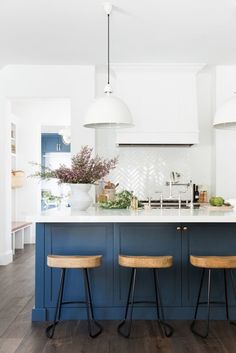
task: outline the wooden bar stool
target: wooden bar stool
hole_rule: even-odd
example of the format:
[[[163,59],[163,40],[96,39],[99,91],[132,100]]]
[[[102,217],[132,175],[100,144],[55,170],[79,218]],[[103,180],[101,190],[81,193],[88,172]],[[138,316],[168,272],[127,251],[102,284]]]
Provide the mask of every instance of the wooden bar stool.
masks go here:
[[[236,294],[236,289],[233,276],[232,269],[236,269],[236,256],[196,256],[190,255],[190,262],[194,267],[202,268],[202,272],[200,281],[200,285],[197,299],[197,303],[195,309],[194,318],[190,327],[192,332],[199,336],[203,338],[207,337],[209,332],[210,312],[210,304],[225,304],[226,310],[226,317],[229,321],[228,299],[227,290],[227,283],[226,270],[229,270],[230,276],[235,294]],[[222,302],[210,301],[211,291],[211,272],[216,269],[222,269],[224,273],[224,286],[225,300],[226,301]],[[195,329],[195,325],[197,317],[198,309],[200,304],[207,304],[207,325],[206,332],[204,335]],[[207,299],[207,301],[200,301],[203,283],[204,277],[206,270],[208,271]],[[230,323],[235,324],[234,321]]]
[[[79,303],[86,304],[88,327],[90,337],[94,338],[98,336],[102,331],[102,327],[99,323],[95,321],[94,317],[92,300],[88,269],[95,268],[101,266],[102,260],[102,255],[88,256],[71,256],[49,255],[47,258],[47,265],[52,268],[61,268],[61,277],[55,314],[53,324],[47,327],[46,334],[48,338],[52,338],[54,334],[56,325],[59,323],[61,314],[61,306],[65,304],[70,304]],[[83,269],[84,281],[85,295],[86,301],[63,301],[64,286],[66,270],[71,269]],[[94,334],[92,331],[92,322],[98,329]]]
[[[158,324],[162,337],[163,333],[162,326],[167,337],[169,337],[173,334],[173,329],[170,325],[165,322],[164,313],[161,296],[160,290],[160,286],[158,273],[158,269],[163,268],[170,268],[173,264],[173,256],[133,256],[119,255],[119,265],[125,267],[132,268],[132,270],[129,287],[124,319],[119,325],[117,329],[119,333],[123,336],[127,338],[130,336],[132,323],[133,308],[134,304],[147,303],[156,303],[157,317]],[[145,268],[153,270],[153,276],[155,291],[155,301],[135,301],[134,298],[135,292],[136,274],[138,268]],[[129,321],[128,330],[126,334],[122,328],[125,324],[127,320],[129,308],[130,306],[130,317]],[[161,312],[161,318],[160,315],[160,310]]]

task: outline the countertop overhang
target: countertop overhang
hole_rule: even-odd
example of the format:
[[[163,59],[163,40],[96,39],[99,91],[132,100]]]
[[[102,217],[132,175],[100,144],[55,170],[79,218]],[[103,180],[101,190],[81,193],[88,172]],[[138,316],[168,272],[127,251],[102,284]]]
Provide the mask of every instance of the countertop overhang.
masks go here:
[[[33,220],[37,223],[236,223],[236,211],[234,210],[227,211],[209,210],[208,208],[192,209],[163,209],[141,210],[130,210],[126,209],[120,210],[115,209],[111,210],[106,210],[92,207],[85,211],[73,211],[69,208],[61,209],[53,209],[45,211],[33,217]],[[32,221],[32,217],[30,217],[31,221]]]

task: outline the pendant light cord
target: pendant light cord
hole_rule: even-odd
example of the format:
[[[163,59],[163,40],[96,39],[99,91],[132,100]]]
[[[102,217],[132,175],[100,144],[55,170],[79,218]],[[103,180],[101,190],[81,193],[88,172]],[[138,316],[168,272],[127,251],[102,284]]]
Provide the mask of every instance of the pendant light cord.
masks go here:
[[[109,14],[107,15],[108,21],[108,39],[107,37],[108,41],[108,54],[107,52],[108,56],[108,82],[106,83],[110,84],[110,16]]]

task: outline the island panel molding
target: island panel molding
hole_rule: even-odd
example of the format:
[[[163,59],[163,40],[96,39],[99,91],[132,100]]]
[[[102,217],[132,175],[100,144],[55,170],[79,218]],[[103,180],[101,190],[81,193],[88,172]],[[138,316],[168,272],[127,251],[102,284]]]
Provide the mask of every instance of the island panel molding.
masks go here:
[[[91,285],[91,290],[94,295],[93,297],[94,305],[97,306],[112,305],[112,299],[110,285],[108,278],[112,280],[112,269],[111,262],[113,261],[110,250],[113,246],[112,227],[112,225],[107,224],[91,225],[83,224],[78,228],[75,224],[71,224],[69,230],[65,224],[52,224],[45,227],[45,251],[47,255],[51,254],[62,255],[102,255],[102,266],[90,271]],[[83,283],[83,274],[81,270],[76,269],[72,269],[66,273],[65,299],[68,301],[84,300],[84,291],[80,284]],[[51,307],[56,307],[58,292],[58,285],[60,282],[60,270],[50,268],[45,264],[45,305]],[[85,309],[84,305],[80,304],[84,309],[85,315]]]
[[[194,226],[190,225],[187,230],[182,233],[182,243],[183,285],[183,305],[188,306],[192,306],[196,304],[200,281],[201,273],[201,269],[193,266],[189,263],[189,259],[190,255],[203,256],[234,256],[236,253],[236,225],[232,224],[195,224]],[[214,301],[224,301],[224,285],[223,270],[214,270],[211,292],[213,302]],[[229,274],[227,276],[229,292],[228,291],[229,302],[232,308],[236,306],[236,301]],[[207,300],[207,292],[206,285],[207,280],[205,277],[203,292],[203,301]],[[215,307],[216,318],[220,318],[220,310]],[[203,312],[204,308],[200,308],[201,312]],[[236,277],[236,271],[235,273],[235,279]]]
[[[121,225],[115,224],[114,250],[114,266],[115,270],[114,279],[114,284],[115,288],[114,292],[115,302],[122,306],[126,305],[128,285],[130,278],[131,271],[130,269],[119,266],[118,261],[119,254],[125,255],[144,256],[161,256],[170,255],[174,257],[172,267],[167,269],[160,269],[159,274],[163,300],[163,304],[167,306],[177,306],[181,304],[180,300],[181,292],[181,267],[178,265],[181,260],[180,256],[181,252],[181,242],[177,233],[175,224],[161,224],[159,225],[155,224],[123,224]],[[141,301],[148,300],[154,300],[154,289],[153,276],[152,272],[147,269],[140,269],[137,274],[138,280],[136,284],[137,300]]]
[[[57,291],[59,283],[59,269],[50,269],[47,265],[47,255],[51,254],[68,255],[89,255],[100,254],[104,257],[102,267],[91,271],[91,279],[95,314],[97,319],[105,319],[117,320],[123,318],[128,287],[129,270],[122,268],[118,265],[118,255],[121,253],[129,255],[172,255],[174,262],[173,268],[160,270],[161,289],[164,301],[164,308],[167,319],[192,319],[199,281],[200,271],[189,264],[189,255],[236,255],[236,224],[214,223],[117,223],[72,223],[37,223],[36,246],[36,290],[35,307],[32,312],[32,321],[52,320],[55,312]],[[66,283],[65,300],[71,300],[82,299],[83,288],[81,288],[80,271],[74,269],[67,274]],[[154,290],[150,275],[145,269],[140,271],[137,292],[137,299],[154,298]],[[78,304],[67,305],[62,310],[62,320],[68,320],[86,319],[86,309]],[[155,319],[156,313],[155,305],[142,305],[134,309],[134,319]],[[223,278],[221,271],[216,271],[213,292],[214,299],[224,301]],[[229,296],[230,318],[236,320],[236,303],[231,282],[228,283]],[[213,319],[225,319],[225,306],[213,305],[211,314]],[[198,318],[204,318],[205,310],[201,308]],[[202,291],[206,291],[206,282]]]

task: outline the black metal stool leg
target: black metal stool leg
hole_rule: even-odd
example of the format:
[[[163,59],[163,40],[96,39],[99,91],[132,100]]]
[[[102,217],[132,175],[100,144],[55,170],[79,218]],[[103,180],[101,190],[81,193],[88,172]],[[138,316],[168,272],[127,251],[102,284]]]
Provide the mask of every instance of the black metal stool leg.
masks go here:
[[[202,270],[202,271],[200,283],[199,290],[198,294],[197,301],[195,309],[194,318],[190,326],[192,332],[197,334],[198,336],[198,334],[195,330],[194,328],[197,316],[198,309],[200,300],[201,294],[203,283],[205,273],[205,269]]]
[[[201,279],[199,291],[198,296],[197,303],[195,311],[194,319],[190,327],[192,332],[202,338],[206,338],[208,336],[209,330],[210,312],[210,303],[211,285],[211,269],[208,269],[208,277],[207,296],[207,327],[206,334],[204,335],[194,329],[194,328],[196,321],[198,309],[200,303],[200,299],[202,288],[205,271],[205,269],[203,269]]]
[[[155,287],[156,301],[157,311],[159,327],[162,325],[163,326],[166,337],[170,337],[173,333],[173,327],[165,322],[164,310],[161,295],[160,288],[160,284],[159,280],[158,271],[155,269],[153,269],[154,273],[154,281]],[[160,320],[159,310],[159,306],[161,311],[162,320]],[[162,330],[161,328],[161,332],[162,334]]]
[[[133,268],[130,280],[129,290],[128,295],[126,307],[124,320],[118,325],[117,329],[119,333],[120,334],[124,337],[127,338],[130,336],[132,323],[133,306],[134,302],[135,287],[136,279],[136,275],[137,269],[135,268]],[[130,304],[130,317],[128,329],[128,333],[127,334],[123,332],[122,333],[121,327],[126,323],[128,314],[129,306]],[[131,302],[130,300],[131,297]]]
[[[57,304],[55,313],[54,320],[53,324],[52,324],[46,328],[46,336],[49,338],[53,338],[56,326],[60,320],[61,312],[61,308],[63,296],[64,288],[65,273],[66,269],[63,268],[61,271],[61,275],[60,286],[58,294]]]
[[[208,336],[209,330],[210,314],[210,301],[211,285],[211,269],[208,269],[208,281],[207,298],[208,313],[207,318],[207,328],[206,337]]]
[[[159,328],[160,333],[162,337],[164,337],[163,330],[161,324],[159,309],[158,295],[157,288],[156,278],[155,269],[153,269],[154,284],[155,288],[155,294],[156,304],[157,316],[157,320]]]
[[[89,278],[88,273],[88,269],[86,268],[87,269],[83,269],[84,277],[85,294],[86,298],[86,302],[87,318],[89,333],[90,337],[94,338],[101,334],[103,328],[102,327],[94,318],[93,307],[91,293]],[[92,329],[91,320],[98,328],[97,332],[93,334],[92,331]]]
[[[233,274],[232,270],[230,270],[230,276],[233,288],[235,298],[236,300],[236,286],[234,281]],[[234,321],[230,321],[230,324],[234,325],[235,326],[236,326],[236,322]]]
[[[236,286],[234,281],[233,274],[232,270],[230,270],[230,276],[233,288],[234,292],[235,300],[236,298]]]
[[[227,285],[226,271],[224,268],[224,284],[225,298],[226,314],[226,319],[229,320],[229,315],[228,304],[228,300]]]

